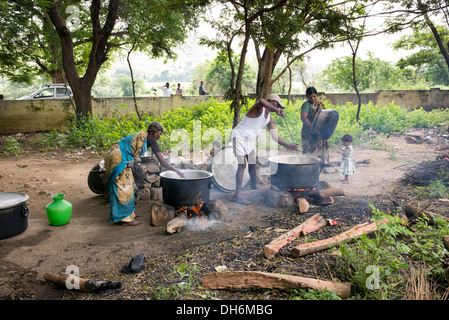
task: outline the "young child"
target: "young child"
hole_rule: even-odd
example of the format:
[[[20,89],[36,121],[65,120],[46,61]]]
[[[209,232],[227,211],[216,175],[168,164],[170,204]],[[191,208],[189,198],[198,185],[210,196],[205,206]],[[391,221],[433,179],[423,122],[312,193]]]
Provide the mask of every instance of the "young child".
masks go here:
[[[351,135],[346,134],[342,137],[342,141],[343,145],[337,152],[341,154],[342,154],[342,160],[340,170],[340,174],[345,176],[345,179],[341,181],[344,184],[348,184],[350,183],[349,176],[356,172],[355,165],[353,159],[353,155],[354,149],[353,151],[352,141],[353,139]]]

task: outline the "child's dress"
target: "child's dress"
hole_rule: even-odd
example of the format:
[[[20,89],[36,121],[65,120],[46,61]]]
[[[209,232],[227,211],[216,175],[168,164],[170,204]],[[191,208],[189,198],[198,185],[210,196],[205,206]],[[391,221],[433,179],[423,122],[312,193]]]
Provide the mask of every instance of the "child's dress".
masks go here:
[[[343,150],[343,152],[348,153],[347,155],[343,155],[341,164],[340,169],[340,174],[343,175],[348,176],[346,175],[351,175],[356,172],[353,156],[354,150],[352,145],[350,146],[345,146]]]

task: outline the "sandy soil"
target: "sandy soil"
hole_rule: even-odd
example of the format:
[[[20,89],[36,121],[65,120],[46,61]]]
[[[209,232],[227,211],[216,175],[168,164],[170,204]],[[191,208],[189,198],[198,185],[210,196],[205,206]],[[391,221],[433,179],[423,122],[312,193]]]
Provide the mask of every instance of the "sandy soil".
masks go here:
[[[91,276],[102,273],[107,268],[119,269],[128,264],[130,257],[142,253],[151,258],[167,255],[182,255],[190,246],[208,242],[213,238],[239,236],[244,235],[252,227],[266,223],[264,217],[277,209],[256,206],[243,206],[227,201],[228,194],[213,190],[210,197],[220,199],[228,206],[229,212],[218,227],[212,232],[184,232],[168,235],[163,228],[149,226],[149,211],[152,201],[139,201],[136,210],[142,223],[134,228],[115,225],[109,222],[109,207],[102,196],[91,192],[87,184],[88,172],[101,159],[85,151],[78,154],[47,154],[40,157],[4,157],[0,159],[0,192],[20,192],[29,195],[27,203],[30,213],[28,217],[29,226],[26,231],[11,238],[0,240],[0,299],[60,299],[61,292],[43,279],[44,272],[57,273],[65,271],[68,266],[73,265],[78,266],[82,275]],[[369,164],[359,164],[357,174],[353,176],[351,185],[344,185],[347,197],[362,195],[380,195],[394,191],[406,167],[417,162],[435,159],[435,152],[433,146],[426,144],[411,144],[406,142],[403,136],[393,136],[384,140],[386,146],[393,147],[395,151],[369,150],[355,149],[356,161],[370,160]],[[73,214],[69,224],[57,227],[49,225],[45,210],[45,206],[52,201],[51,194],[66,193],[65,199],[73,204]],[[331,169],[326,173],[322,173],[319,179],[330,182],[334,186],[343,186],[340,181],[341,177]],[[331,161],[340,161],[340,156],[332,150]]]

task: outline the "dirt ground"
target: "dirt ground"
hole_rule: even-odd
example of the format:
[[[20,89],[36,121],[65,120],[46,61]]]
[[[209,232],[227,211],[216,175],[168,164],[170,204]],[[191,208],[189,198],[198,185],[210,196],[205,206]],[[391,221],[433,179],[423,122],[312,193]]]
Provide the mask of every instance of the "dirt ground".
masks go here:
[[[229,201],[228,194],[212,188],[211,198],[221,199],[228,207],[228,214],[218,223],[206,230],[184,230],[175,234],[167,234],[163,228],[149,226],[149,211],[152,201],[138,201],[136,209],[141,224],[135,227],[119,226],[109,222],[109,207],[103,196],[95,194],[87,187],[88,172],[102,159],[91,150],[81,150],[76,153],[50,152],[40,155],[0,158],[0,191],[25,193],[30,196],[27,204],[29,211],[27,231],[11,238],[0,240],[0,299],[34,299],[51,300],[67,298],[67,290],[59,289],[44,280],[43,273],[63,273],[69,265],[77,266],[82,276],[107,280],[109,271],[117,273],[121,268],[129,263],[131,257],[143,253],[149,263],[148,269],[155,267],[157,261],[187,254],[217,242],[243,238],[255,230],[280,227],[276,225],[276,215],[281,210],[256,204],[249,206],[239,205]],[[382,138],[387,150],[355,149],[356,161],[369,160],[369,164],[359,164],[350,185],[342,185],[340,176],[331,168],[320,176],[320,180],[325,180],[335,187],[344,186],[347,200],[362,197],[380,197],[400,192],[398,181],[403,175],[406,168],[419,162],[435,159],[435,146],[430,144],[409,144],[402,135]],[[52,201],[51,194],[65,193],[65,199],[74,205],[71,222],[63,226],[50,226],[44,207]],[[331,161],[341,161],[340,155],[331,149]],[[209,258],[216,261],[210,265],[220,264],[219,258],[211,253]],[[104,299],[114,299],[118,297],[109,296]],[[70,295],[69,299],[79,299]]]

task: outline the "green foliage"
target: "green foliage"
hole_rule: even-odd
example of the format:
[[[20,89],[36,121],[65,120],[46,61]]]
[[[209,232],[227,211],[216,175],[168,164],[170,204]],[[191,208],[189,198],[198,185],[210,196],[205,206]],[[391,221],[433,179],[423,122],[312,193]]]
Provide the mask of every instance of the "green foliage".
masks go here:
[[[318,290],[306,289],[297,289],[289,290],[290,295],[292,300],[341,300],[341,299],[334,291],[330,291],[325,288],[323,291]]]
[[[12,136],[8,136],[6,139],[6,142],[3,148],[6,155],[13,155],[17,157],[20,157],[23,152],[23,150],[21,147],[20,143]]]
[[[404,81],[401,71],[388,62],[374,57],[370,52],[368,60],[363,60],[357,56],[355,60],[356,74],[356,79],[359,91],[365,91],[369,89],[382,89],[397,88],[398,84],[399,83]],[[353,91],[354,88],[352,72],[353,68],[353,62],[351,56],[333,59],[323,72],[323,87],[329,86],[345,92]]]
[[[446,172],[445,167],[442,166],[441,170],[438,174],[438,178],[434,180],[430,181],[429,186],[418,186],[417,191],[418,195],[426,197],[439,198],[445,198],[449,197],[449,187],[448,183],[449,179],[449,172]]]
[[[162,150],[169,150],[180,142],[174,133],[182,131],[188,134],[189,140],[187,147],[193,150],[193,141],[199,141],[202,148],[215,140],[220,140],[223,146],[229,142],[229,134],[232,129],[233,115],[230,111],[230,102],[219,102],[211,98],[208,101],[190,108],[183,107],[168,111],[159,117],[144,114],[140,121],[134,112],[124,112],[125,106],[118,106],[111,118],[101,119],[95,115],[84,116],[76,120],[72,118],[72,125],[67,129],[59,132],[55,131],[48,133],[44,139],[47,146],[87,147],[105,149],[129,134],[148,129],[148,125],[154,121],[160,122],[166,130],[159,141]],[[368,143],[375,149],[385,150],[385,146],[379,143],[378,139],[362,134],[371,128],[381,134],[402,133],[412,127],[417,128],[448,125],[449,121],[449,109],[426,111],[420,109],[410,110],[397,106],[393,103],[385,106],[374,105],[370,103],[362,106],[359,124],[355,118],[357,106],[351,103],[347,103],[343,105],[334,105],[324,102],[327,109],[336,109],[339,113],[339,122],[333,135],[329,141],[330,145],[337,145],[341,143],[341,138],[345,133],[354,136],[354,144],[363,143]],[[301,145],[301,135],[302,123],[300,119],[300,109],[303,101],[298,101],[294,104],[290,103],[286,106],[284,119],[272,113],[279,136],[289,143],[293,142]],[[12,152],[14,143],[10,140],[8,152]],[[254,105],[255,100],[248,100],[248,106]],[[247,110],[241,110],[242,118]]]
[[[213,59],[207,71],[205,80],[209,85],[209,91],[214,93],[214,95],[223,95],[226,91],[230,89],[231,69],[229,62],[228,57],[226,52],[221,52]],[[246,61],[244,67],[244,72],[242,80],[242,90],[243,94],[256,91],[254,85],[256,77],[256,72]],[[240,57],[235,55],[232,56],[234,68],[240,64]],[[233,85],[235,87],[236,78]]]
[[[449,85],[449,73],[448,68],[434,35],[430,29],[428,28],[415,27],[412,34],[403,36],[393,44],[393,50],[408,50],[412,52],[406,57],[399,59],[396,65],[402,69],[410,67],[425,78],[431,85]],[[449,30],[447,26],[436,26],[436,29],[443,44],[447,44],[449,39]]]
[[[366,299],[393,299],[403,295],[407,277],[407,271],[411,262],[424,263],[432,270],[428,275],[435,281],[441,278],[442,273],[440,260],[445,252],[441,237],[449,232],[449,224],[442,219],[436,219],[436,223],[430,225],[423,219],[413,226],[419,231],[413,233],[399,216],[392,216],[384,214],[371,205],[374,215],[373,220],[378,221],[385,218],[389,219],[387,223],[380,224],[374,234],[369,236],[365,235],[356,239],[352,243],[346,242],[340,245],[340,255],[338,259],[339,271],[351,280],[357,296]]]

